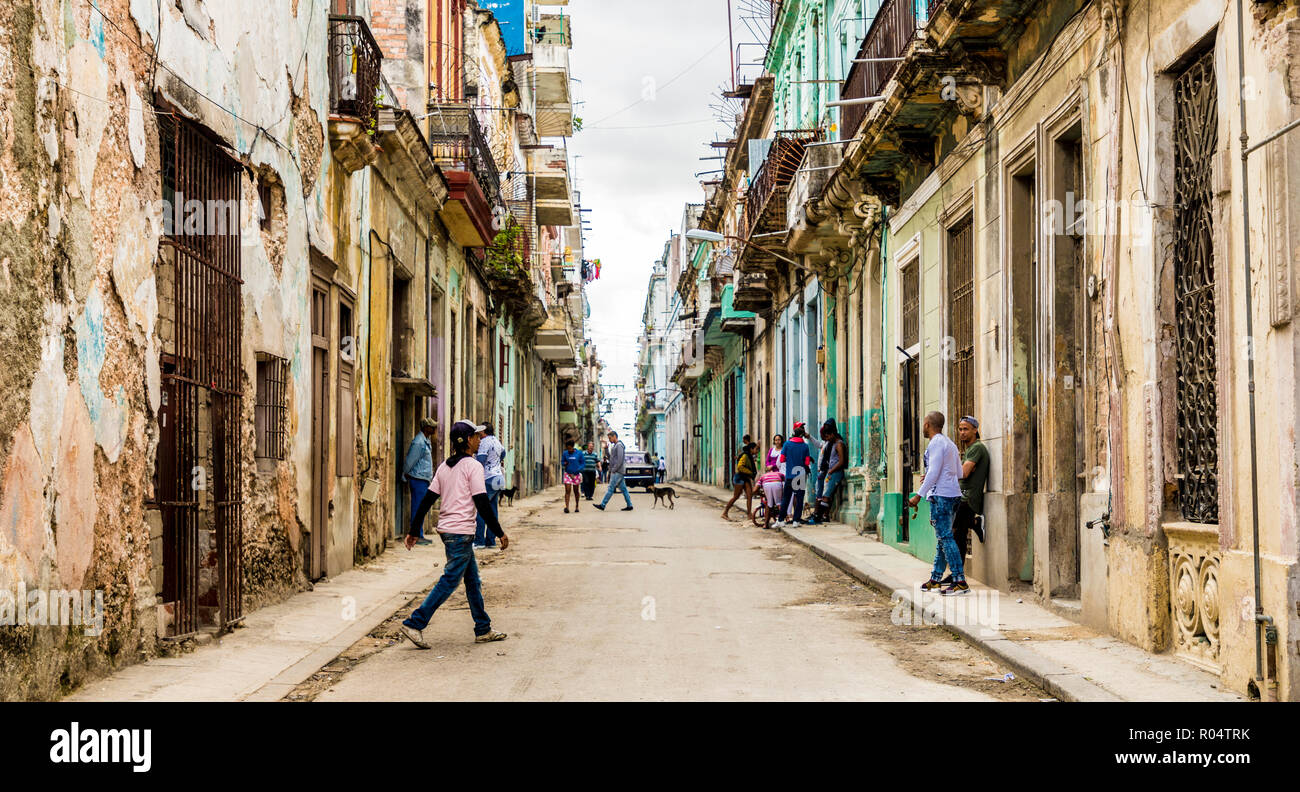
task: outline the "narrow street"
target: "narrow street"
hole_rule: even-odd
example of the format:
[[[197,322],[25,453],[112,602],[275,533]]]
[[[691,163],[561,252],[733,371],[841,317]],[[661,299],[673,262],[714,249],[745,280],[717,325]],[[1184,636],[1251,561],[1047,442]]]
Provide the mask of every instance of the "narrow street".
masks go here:
[[[284,698],[297,701],[588,700],[1038,700],[1048,695],[1023,681],[988,681],[1006,670],[941,627],[891,625],[889,597],[873,592],[777,532],[765,532],[748,523],[722,521],[714,501],[683,494],[673,510],[653,509],[648,495],[638,491],[633,512],[623,513],[618,495],[603,514],[586,501],[578,514],[563,514],[562,501],[549,497],[541,509],[501,507],[502,521],[513,541],[509,551],[481,553],[486,602],[494,627],[511,635],[505,642],[475,646],[463,587],[439,610],[425,633],[433,648],[424,652],[397,638],[397,622],[409,612],[409,605]]]

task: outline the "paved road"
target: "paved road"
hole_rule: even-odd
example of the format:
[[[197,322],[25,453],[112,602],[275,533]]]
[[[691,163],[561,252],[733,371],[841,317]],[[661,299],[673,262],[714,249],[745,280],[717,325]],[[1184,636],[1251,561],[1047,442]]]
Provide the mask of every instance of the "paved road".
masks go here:
[[[618,512],[619,497],[602,514],[586,503],[579,514],[562,514],[562,502],[527,516],[523,509],[502,508],[502,519],[514,542],[507,553],[486,552],[483,572],[487,605],[494,627],[511,635],[501,643],[475,645],[463,589],[442,607],[424,634],[434,647],[426,652],[395,638],[395,617],[352,653],[350,669],[301,688],[295,699],[339,700],[1035,700],[1046,695],[1027,684],[984,681],[1005,669],[940,628],[893,626],[888,598],[866,589],[792,541],[747,523],[722,521],[714,501],[680,496],[674,510],[651,509],[649,497],[640,493],[633,512]]]

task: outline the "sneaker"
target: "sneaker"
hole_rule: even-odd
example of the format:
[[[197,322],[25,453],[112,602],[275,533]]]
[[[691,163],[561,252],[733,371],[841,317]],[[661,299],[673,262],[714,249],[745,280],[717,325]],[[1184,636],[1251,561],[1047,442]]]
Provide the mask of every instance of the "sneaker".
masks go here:
[[[420,538],[416,541],[415,545],[426,546],[434,544],[431,539],[425,538]]]
[[[493,630],[488,633],[481,635],[475,637],[475,643],[484,643],[504,640],[508,637],[507,634],[499,632]]]
[[[968,585],[965,581],[956,581],[949,586],[943,589],[941,593],[944,596],[958,596],[965,595],[970,593],[970,589]]]
[[[620,510],[621,511],[629,511],[633,510],[633,506],[627,506]]]
[[[972,529],[982,544],[985,540],[983,525],[984,518],[983,515],[979,515],[977,514],[974,519]]]
[[[473,549],[478,550],[485,549],[487,545],[481,544],[473,544],[472,547]]]
[[[565,514],[567,514],[571,511],[567,507],[563,510]]]
[[[595,503],[594,508],[598,510],[605,510],[605,506],[601,504],[596,504]]]
[[[950,573],[938,583],[941,586],[946,586],[950,585],[954,582],[952,574]]]
[[[942,587],[942,582],[931,579],[924,583],[920,586],[921,590],[926,592],[938,590]]]
[[[422,634],[422,630],[417,630],[403,623],[400,628],[401,634],[413,643],[417,648],[426,650],[430,648],[429,644],[423,640]]]

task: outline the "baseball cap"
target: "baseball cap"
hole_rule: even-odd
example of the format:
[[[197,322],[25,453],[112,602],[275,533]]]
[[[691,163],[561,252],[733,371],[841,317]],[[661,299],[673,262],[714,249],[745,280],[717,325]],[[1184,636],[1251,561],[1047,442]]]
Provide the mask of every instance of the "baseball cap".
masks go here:
[[[468,437],[481,432],[486,428],[482,425],[478,425],[467,419],[461,419],[452,426],[449,433],[453,439],[457,437]]]

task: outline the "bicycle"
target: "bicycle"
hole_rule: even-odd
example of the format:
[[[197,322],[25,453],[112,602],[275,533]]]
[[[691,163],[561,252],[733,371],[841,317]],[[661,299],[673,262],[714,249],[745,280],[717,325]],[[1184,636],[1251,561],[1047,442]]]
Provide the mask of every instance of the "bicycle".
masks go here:
[[[765,526],[767,509],[766,499],[760,499],[759,503],[755,505],[752,515],[752,520],[755,526],[761,528]],[[815,503],[811,504],[805,503],[802,515],[802,522],[806,524],[815,512]]]

